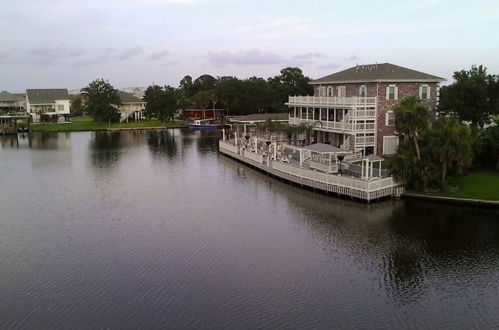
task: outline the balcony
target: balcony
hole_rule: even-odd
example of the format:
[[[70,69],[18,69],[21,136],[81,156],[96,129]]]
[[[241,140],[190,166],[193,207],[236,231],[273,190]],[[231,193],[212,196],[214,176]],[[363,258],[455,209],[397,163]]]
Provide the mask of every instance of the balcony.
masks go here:
[[[288,122],[292,125],[296,125],[305,124],[319,130],[325,131],[338,132],[345,132],[352,133],[368,131],[369,132],[374,132],[375,128],[375,123],[368,123],[345,121],[339,121],[341,122],[333,121],[322,121],[316,120],[290,117]]]
[[[377,97],[329,97],[307,96],[289,96],[289,101],[285,105],[292,106],[309,106],[313,107],[317,106],[326,107],[340,107],[371,106],[376,106],[377,101]]]

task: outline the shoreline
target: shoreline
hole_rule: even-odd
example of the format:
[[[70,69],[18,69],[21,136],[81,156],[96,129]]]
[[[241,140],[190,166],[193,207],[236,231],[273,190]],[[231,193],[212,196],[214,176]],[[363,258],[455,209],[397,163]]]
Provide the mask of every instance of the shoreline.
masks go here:
[[[31,132],[77,132],[100,131],[117,131],[140,130],[155,130],[166,129],[187,128],[189,124],[181,122],[172,123],[171,125],[154,125],[150,126],[146,125],[142,126],[138,125],[130,126],[124,125],[124,127],[113,127],[112,124],[110,128],[107,123],[97,123],[87,124],[89,122],[82,122],[86,124],[84,124],[81,122],[73,122],[69,123],[49,124],[37,124],[31,125]]]
[[[405,192],[400,196],[405,199],[412,199],[429,201],[437,203],[450,204],[465,206],[479,207],[494,208],[499,208],[499,201],[465,198],[458,198],[454,197],[436,196],[411,192]]]

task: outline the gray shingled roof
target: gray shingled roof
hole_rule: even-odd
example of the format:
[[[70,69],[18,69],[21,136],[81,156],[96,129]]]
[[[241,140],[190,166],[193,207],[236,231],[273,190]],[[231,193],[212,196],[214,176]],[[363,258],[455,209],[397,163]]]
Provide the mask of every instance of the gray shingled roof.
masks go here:
[[[443,78],[417,71],[388,63],[383,63],[381,64],[358,65],[353,67],[324,77],[311,81],[310,84],[338,83],[359,82],[373,82],[384,81],[388,82],[397,81],[413,81],[436,82],[446,81]]]
[[[143,103],[144,101],[137,97],[132,94],[122,91],[119,90],[118,93],[122,104],[123,103]]]
[[[34,104],[46,104],[55,103],[55,100],[69,100],[69,95],[67,89],[27,89],[26,92],[29,103]]]
[[[336,153],[347,152],[345,151],[332,145],[321,143],[316,143],[306,146],[304,146],[303,149],[311,150],[311,151],[319,153]]]
[[[3,102],[7,102],[24,101],[25,99],[25,97],[23,97],[17,94],[12,94],[6,91],[2,91],[1,93],[0,91],[0,101]]]
[[[231,117],[227,119],[232,122],[264,122],[270,119],[272,121],[288,121],[289,119],[289,115],[286,111],[286,113],[260,113],[247,115],[237,116]]]

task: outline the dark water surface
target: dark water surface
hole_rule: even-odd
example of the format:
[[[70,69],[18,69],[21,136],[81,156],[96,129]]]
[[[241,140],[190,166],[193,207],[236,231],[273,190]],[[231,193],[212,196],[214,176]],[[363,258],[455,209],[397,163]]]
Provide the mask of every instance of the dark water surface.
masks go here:
[[[368,205],[321,195],[285,184],[253,171],[217,153],[218,132],[169,131],[34,134],[31,142],[0,136],[0,328],[299,328],[393,328],[490,328],[499,326],[499,212],[410,201],[389,201]]]

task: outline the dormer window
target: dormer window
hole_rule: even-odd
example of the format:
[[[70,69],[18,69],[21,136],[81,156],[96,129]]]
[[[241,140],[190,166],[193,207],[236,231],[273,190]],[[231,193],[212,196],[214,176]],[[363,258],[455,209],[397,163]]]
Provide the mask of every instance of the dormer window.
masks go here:
[[[422,100],[426,100],[430,98],[430,87],[427,85],[421,85],[419,91],[419,98]]]

